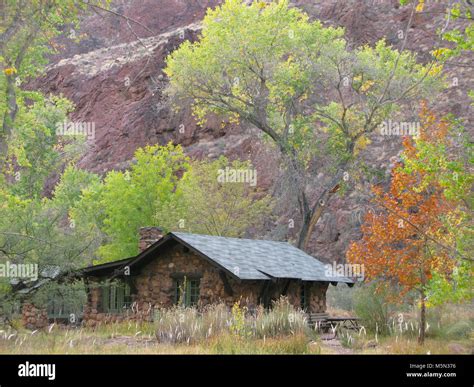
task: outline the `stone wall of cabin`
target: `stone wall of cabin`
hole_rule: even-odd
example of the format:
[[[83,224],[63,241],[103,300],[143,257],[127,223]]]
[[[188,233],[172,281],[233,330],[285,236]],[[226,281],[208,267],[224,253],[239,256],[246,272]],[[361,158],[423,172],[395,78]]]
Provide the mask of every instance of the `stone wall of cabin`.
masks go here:
[[[40,308],[29,302],[25,302],[22,306],[22,323],[25,328],[33,330],[45,328],[48,324],[48,319],[47,310],[44,308]]]
[[[198,307],[202,308],[207,305],[221,302],[231,307],[235,302],[240,300],[242,306],[246,306],[251,310],[257,306],[264,281],[238,281],[227,275],[227,280],[232,290],[232,295],[226,292],[224,282],[217,268],[208,261],[179,245],[176,245],[160,252],[160,256],[144,267],[138,275],[134,276],[133,269],[131,273],[136,292],[132,299],[133,303],[131,310],[123,314],[110,314],[101,312],[101,292],[100,287],[96,286],[98,279],[90,279],[89,301],[84,310],[83,320],[87,326],[95,326],[100,323],[116,322],[126,320],[152,320],[154,308],[167,308],[173,306],[175,299],[175,277],[181,275],[185,275],[189,278],[200,276],[200,297]],[[326,308],[325,295],[328,284],[314,283],[309,286],[310,299],[308,305],[309,312],[324,312]],[[293,280],[287,288],[286,295],[291,303],[297,307],[300,307],[300,282]],[[278,281],[271,284],[268,291],[269,297],[273,299],[278,299],[286,285],[286,281]]]

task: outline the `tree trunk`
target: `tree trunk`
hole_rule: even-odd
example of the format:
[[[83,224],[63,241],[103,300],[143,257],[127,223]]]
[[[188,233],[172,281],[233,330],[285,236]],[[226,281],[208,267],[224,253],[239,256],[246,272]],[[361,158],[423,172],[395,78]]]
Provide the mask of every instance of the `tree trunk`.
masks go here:
[[[12,75],[7,75],[6,78],[6,97],[5,95],[6,108],[3,119],[3,122],[0,134],[0,171],[2,170],[8,153],[8,141],[11,134],[13,121],[15,120],[18,109],[18,106],[16,100],[16,94],[14,84],[14,80]]]
[[[307,250],[312,233],[315,226],[323,214],[331,198],[338,190],[340,186],[336,183],[330,190],[326,191],[320,196],[310,212],[309,213],[309,222],[307,226],[304,221],[302,231],[305,226],[305,231],[304,236],[301,232],[300,237],[301,245],[297,246],[307,252]]]
[[[312,229],[310,225],[311,224],[312,216],[311,212],[308,208],[301,214],[302,216],[302,225],[299,232],[297,247],[301,249],[305,250],[307,245],[307,241],[309,238],[311,234],[310,233],[310,229]]]
[[[419,345],[423,345],[425,340],[426,322],[426,313],[425,294],[423,290],[421,293],[421,300],[420,321],[420,331],[418,341]]]

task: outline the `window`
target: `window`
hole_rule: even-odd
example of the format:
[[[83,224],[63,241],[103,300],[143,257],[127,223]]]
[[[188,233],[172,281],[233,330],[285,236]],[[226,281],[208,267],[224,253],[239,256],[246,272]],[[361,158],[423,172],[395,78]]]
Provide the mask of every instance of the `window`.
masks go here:
[[[50,299],[47,306],[47,312],[48,318],[69,318],[70,313],[73,313],[73,310],[69,308],[69,307],[63,299],[54,297],[55,298]]]
[[[123,282],[106,283],[102,289],[102,311],[108,313],[123,313],[131,304],[131,297],[130,286]]]
[[[184,277],[179,279],[175,279],[175,304],[180,305],[187,307],[194,306],[198,304],[199,298],[199,292],[200,280],[195,278],[191,279]]]
[[[70,283],[60,284],[56,283],[47,289],[46,295],[48,300],[46,310],[49,319],[68,319],[72,323],[72,314],[76,320],[82,316],[83,306],[86,302],[87,298],[86,292],[83,283],[78,282],[76,283]]]
[[[302,283],[300,287],[300,305],[303,310],[305,310],[308,308],[309,304],[309,292],[308,287],[306,283]]]

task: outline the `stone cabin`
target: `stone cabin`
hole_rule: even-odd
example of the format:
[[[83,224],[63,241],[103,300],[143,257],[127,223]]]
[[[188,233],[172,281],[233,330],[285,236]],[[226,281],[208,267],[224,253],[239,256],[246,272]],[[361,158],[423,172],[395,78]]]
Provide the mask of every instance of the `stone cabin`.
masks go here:
[[[327,277],[323,263],[288,243],[271,241],[222,237],[175,232],[163,236],[161,229],[156,227],[147,227],[140,230],[140,253],[135,257],[85,268],[79,272],[86,285],[87,301],[83,311],[83,323],[87,326],[94,326],[99,323],[121,321],[126,319],[139,320],[152,320],[154,310],[178,304],[200,308],[210,304],[222,302],[230,306],[239,301],[251,310],[260,304],[270,308],[272,302],[284,294],[292,304],[309,312],[326,312],[326,291],[329,285],[343,282],[352,285],[353,281],[349,278]]]

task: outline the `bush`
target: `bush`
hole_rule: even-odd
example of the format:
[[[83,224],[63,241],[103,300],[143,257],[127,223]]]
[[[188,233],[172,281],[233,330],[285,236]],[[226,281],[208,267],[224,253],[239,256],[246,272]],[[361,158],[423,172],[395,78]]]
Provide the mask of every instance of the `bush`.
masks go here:
[[[428,309],[428,320],[430,327],[428,334],[432,337],[437,337],[447,339],[458,339],[460,340],[468,338],[474,331],[474,311],[471,304],[447,304],[437,307]]]
[[[340,310],[350,311],[354,311],[354,295],[358,289],[357,285],[351,288],[346,285],[340,284],[337,286],[329,286],[326,295],[327,304],[328,308]]]
[[[391,305],[387,300],[386,293],[377,293],[375,290],[375,286],[373,285],[364,286],[357,289],[354,295],[354,308],[357,316],[362,319],[362,323],[367,330],[373,332],[378,332],[378,334],[384,335],[389,333],[389,317],[391,310]]]
[[[471,336],[474,331],[474,324],[470,321],[459,321],[449,326],[445,330],[445,334],[447,338],[454,339],[467,339]]]

